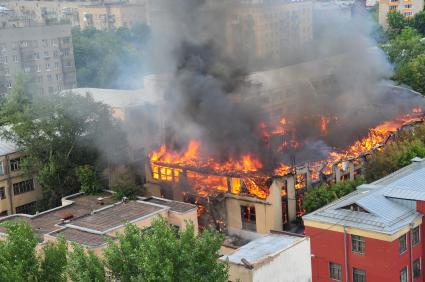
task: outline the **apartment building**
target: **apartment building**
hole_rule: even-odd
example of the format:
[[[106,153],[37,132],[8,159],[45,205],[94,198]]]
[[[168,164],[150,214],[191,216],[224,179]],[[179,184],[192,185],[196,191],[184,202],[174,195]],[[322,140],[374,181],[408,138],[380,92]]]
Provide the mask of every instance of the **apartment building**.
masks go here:
[[[379,12],[378,18],[379,24],[385,28],[388,28],[387,16],[389,12],[394,12],[398,11],[407,18],[411,17],[424,9],[424,0],[379,0],[379,9],[378,14]]]
[[[37,183],[33,175],[28,175],[27,173],[23,172],[20,166],[22,160],[25,156],[24,152],[23,152],[13,144],[0,139],[0,216],[4,216],[19,213],[31,214],[31,213],[35,212],[36,205],[36,201],[41,199],[42,195],[42,189]]]
[[[27,222],[33,228],[34,232],[42,238],[43,242],[54,241],[61,237],[65,238],[69,242],[75,242],[80,244],[87,249],[93,250],[96,254],[101,255],[103,250],[106,246],[108,240],[115,240],[117,234],[122,233],[126,223],[130,222],[142,229],[148,228],[153,220],[161,217],[177,229],[184,229],[190,221],[193,223],[196,233],[198,229],[197,220],[197,206],[195,205],[153,197],[145,198],[138,198],[137,200],[129,201],[125,199],[121,201],[116,201],[111,193],[105,192],[98,195],[84,195],[84,193],[80,193],[69,196],[62,199],[62,206],[55,208],[33,215],[18,214],[2,218],[0,222],[22,220]],[[5,235],[5,228],[0,226],[0,237]]]
[[[236,54],[245,53],[260,58],[279,58],[287,51],[307,43],[313,38],[313,4],[309,1],[239,1],[229,9],[225,32],[227,40],[227,49],[230,54]]]
[[[33,79],[39,93],[54,93],[63,89],[70,89],[76,87],[76,74],[70,25],[53,25],[51,26],[37,26],[15,27],[8,27],[0,29],[0,94],[4,95],[12,88],[17,74],[21,72],[25,73]]]
[[[80,23],[78,10],[81,5],[87,4],[87,2],[81,1],[34,1],[19,0],[15,1],[10,1],[4,2],[4,6],[11,10],[15,12],[18,17],[23,18],[28,18],[39,24],[61,23],[65,23],[70,24],[73,26],[79,26]]]
[[[412,164],[370,184],[365,184],[358,187],[356,191],[314,212],[304,216],[305,234],[310,237],[313,281],[399,281],[403,282],[414,281],[425,281],[423,273],[423,263],[425,248],[424,240],[425,228],[423,222],[425,211],[425,159],[414,158]]]
[[[146,23],[146,10],[144,4],[113,3],[104,3],[100,4],[80,6],[79,11],[80,28],[84,29],[88,27],[93,27],[99,30],[105,31],[108,30],[115,30],[121,27],[130,27],[137,23]]]

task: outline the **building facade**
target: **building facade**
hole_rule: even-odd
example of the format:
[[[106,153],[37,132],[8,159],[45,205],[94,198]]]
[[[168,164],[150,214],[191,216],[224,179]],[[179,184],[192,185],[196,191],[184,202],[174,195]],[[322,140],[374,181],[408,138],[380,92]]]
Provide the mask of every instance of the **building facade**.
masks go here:
[[[54,93],[66,89],[70,89],[76,87],[76,74],[70,25],[53,25],[51,26],[32,26],[17,28],[6,28],[0,29],[0,94],[4,95],[11,89],[18,73],[23,72],[30,76],[35,84],[39,93]]]
[[[308,1],[299,1],[295,2],[287,1],[240,1],[228,10],[228,17],[226,21],[225,33],[226,37],[228,54],[236,54],[245,53],[249,56],[253,56],[259,59],[272,58],[278,58],[283,56],[284,52],[295,48],[312,40],[313,34],[313,19],[312,2]]]
[[[18,17],[31,19],[33,21],[40,24],[59,23],[67,23],[73,26],[79,26],[79,17],[78,8],[82,5],[87,4],[87,2],[79,1],[21,1],[10,1],[4,2],[4,6],[14,11]]]
[[[394,12],[398,11],[399,12],[406,17],[409,18],[413,16],[424,9],[424,0],[379,0],[379,13],[378,18],[379,24],[385,28],[388,28],[387,16],[389,12]]]
[[[42,190],[36,180],[34,175],[29,175],[22,170],[21,165],[21,161],[25,156],[24,152],[20,151],[15,145],[0,140],[0,216],[4,216],[19,213],[30,214],[35,212],[36,206],[36,202],[42,198]]]
[[[423,243],[424,235],[423,215],[425,211],[425,161],[417,158],[412,164],[390,175],[370,184],[365,184],[358,187],[356,191],[337,201],[303,217],[305,228],[305,234],[310,237],[311,243],[313,281],[400,281],[405,282],[412,281],[425,281],[422,268],[425,247]]]
[[[91,27],[104,31],[109,30],[115,30],[121,27],[130,27],[138,23],[146,23],[146,12],[145,5],[139,4],[115,3],[117,4],[102,4],[79,6],[79,14],[80,28],[83,29]]]

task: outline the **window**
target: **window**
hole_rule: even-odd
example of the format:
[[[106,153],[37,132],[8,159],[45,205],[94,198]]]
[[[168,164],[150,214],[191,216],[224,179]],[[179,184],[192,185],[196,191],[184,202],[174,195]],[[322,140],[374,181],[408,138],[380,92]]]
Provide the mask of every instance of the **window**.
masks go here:
[[[366,275],[365,271],[361,269],[353,268],[353,282],[366,282]]]
[[[0,161],[0,175],[4,175],[3,163],[4,162]]]
[[[61,81],[62,79],[62,78],[61,74],[56,74],[56,79],[57,81]]]
[[[17,159],[11,159],[10,162],[10,170],[12,171],[16,171],[20,169],[20,160],[21,162],[20,158],[15,158]]]
[[[11,89],[12,87],[12,82],[9,80],[6,82],[7,88]]]
[[[18,57],[19,56],[15,55],[13,57],[13,61],[14,63],[18,63],[19,62]]]
[[[413,246],[418,244],[420,241],[420,233],[419,226],[415,227],[411,232],[412,240],[412,244]]]
[[[329,276],[330,278],[335,280],[342,281],[342,269],[341,265],[336,263],[330,262],[329,265]]]
[[[421,274],[421,259],[420,258],[416,259],[413,263],[413,272],[414,278],[416,278],[420,276]]]
[[[39,53],[34,53],[33,57],[35,61],[36,60],[39,60],[40,58],[40,57]]]
[[[36,208],[36,202],[33,202],[26,204],[16,207],[16,213],[25,214],[33,214]]]
[[[65,48],[64,51],[64,56],[69,56],[70,54],[70,48]]]
[[[58,57],[58,51],[54,51],[53,54],[54,57]]]
[[[63,43],[67,44],[70,43],[70,37],[64,37],[63,39]]]
[[[389,9],[390,11],[398,9],[397,8],[397,6],[389,6]]]
[[[49,52],[47,51],[44,52],[44,57],[47,58],[49,58]]]
[[[404,253],[407,249],[407,245],[406,234],[405,234],[399,238],[399,254],[400,254]]]
[[[46,65],[46,71],[50,71],[50,65],[48,62]]]
[[[404,267],[400,272],[400,282],[408,282],[408,278],[407,267]]]
[[[9,68],[5,68],[4,70],[5,72],[5,76],[10,76],[10,72]]]
[[[20,43],[21,47],[28,47],[28,41],[21,41],[21,45]]]
[[[412,4],[407,4],[406,3],[405,8],[412,8]]]
[[[0,213],[0,217],[7,216],[8,215],[8,211],[6,211],[8,210],[4,211]]]
[[[241,206],[241,214],[242,224],[242,228],[245,229],[253,231],[256,231],[256,216],[255,207],[251,206]]]
[[[47,77],[48,81],[52,81],[52,75],[48,74],[50,75],[47,75]]]
[[[0,187],[0,199],[5,199],[6,198],[5,189],[4,187]]]
[[[41,67],[42,66],[38,65],[36,67],[36,72],[41,72]]]
[[[59,69],[59,63],[57,62],[55,62],[55,69]]]
[[[364,238],[360,236],[355,235],[351,235],[352,247],[352,252],[363,254],[364,254],[365,245]]]
[[[34,191],[34,184],[32,179],[28,180],[16,183],[13,184],[14,195],[17,195],[32,191]]]

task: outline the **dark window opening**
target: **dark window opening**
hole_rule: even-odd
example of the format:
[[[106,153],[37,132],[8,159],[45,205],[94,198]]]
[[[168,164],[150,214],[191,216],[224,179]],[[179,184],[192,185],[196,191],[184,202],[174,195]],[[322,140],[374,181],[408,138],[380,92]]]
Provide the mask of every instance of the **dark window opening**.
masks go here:
[[[242,228],[247,230],[256,231],[256,214],[255,207],[251,206],[241,206],[241,214],[242,224]]]

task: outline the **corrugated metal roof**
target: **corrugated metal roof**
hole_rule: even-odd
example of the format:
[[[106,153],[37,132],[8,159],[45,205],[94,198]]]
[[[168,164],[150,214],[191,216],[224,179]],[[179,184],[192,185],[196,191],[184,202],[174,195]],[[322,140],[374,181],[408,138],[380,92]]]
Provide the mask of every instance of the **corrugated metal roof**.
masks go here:
[[[356,191],[318,210],[303,217],[305,219],[359,228],[383,233],[392,234],[414,221],[421,216],[414,208],[410,208],[406,205],[403,205],[392,198],[411,200],[425,200],[425,161],[416,162],[392,174],[373,183],[359,186]],[[343,208],[355,204],[366,210],[367,212],[354,211]]]
[[[292,236],[284,234],[270,234],[263,237],[254,240],[243,246],[231,254],[224,256],[220,258],[223,262],[227,260],[232,263],[237,264],[243,264],[240,260],[245,259],[251,264],[255,264],[259,263],[263,260],[276,255],[280,253],[289,248],[297,242],[305,239],[304,237]]]

